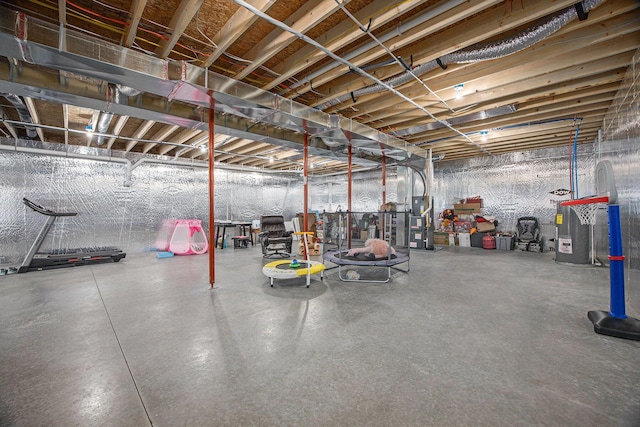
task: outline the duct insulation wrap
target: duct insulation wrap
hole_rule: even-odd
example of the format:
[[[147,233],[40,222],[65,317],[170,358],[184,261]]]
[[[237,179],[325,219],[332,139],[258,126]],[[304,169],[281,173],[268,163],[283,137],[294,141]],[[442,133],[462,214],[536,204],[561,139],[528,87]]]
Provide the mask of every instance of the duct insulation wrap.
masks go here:
[[[439,59],[442,64],[467,63],[496,59],[513,54],[536,44],[553,34],[578,17],[575,7],[573,6],[564,11],[551,17],[544,22],[519,33],[509,38],[485,44],[479,44],[445,55]],[[435,59],[412,68],[411,73],[406,72],[382,81],[389,86],[395,88],[409,82],[414,79],[414,75],[419,77],[440,66]],[[382,92],[387,89],[378,83],[335,98],[324,103],[319,108],[323,110],[361,96]],[[604,0],[590,0],[583,2],[583,7],[586,12],[600,4]]]
[[[113,118],[114,114],[110,112],[101,112],[96,128],[96,132],[100,134],[108,133],[107,132],[110,124]],[[108,87],[108,92],[109,102],[113,102],[118,104],[121,103],[121,98],[120,91],[116,85],[109,84]],[[96,141],[96,145],[103,145],[105,141],[105,137],[102,135],[98,135]]]

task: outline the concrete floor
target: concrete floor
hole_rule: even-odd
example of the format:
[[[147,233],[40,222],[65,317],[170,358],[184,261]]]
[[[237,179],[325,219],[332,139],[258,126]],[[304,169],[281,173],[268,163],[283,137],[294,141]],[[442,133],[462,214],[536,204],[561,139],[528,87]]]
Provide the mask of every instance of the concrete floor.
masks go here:
[[[26,426],[506,426],[640,426],[640,343],[596,334],[586,315],[591,309],[609,309],[607,268],[562,266],[553,262],[553,254],[495,251],[472,248],[446,248],[438,252],[413,251],[410,273],[396,273],[388,284],[340,283],[336,270],[327,271],[324,283],[315,276],[308,290],[302,280],[278,281],[273,289],[260,271],[264,262],[258,248],[216,250],[216,290],[208,290],[208,255],[158,259],[152,254],[130,255],[118,264],[108,264],[0,277],[0,425]]]

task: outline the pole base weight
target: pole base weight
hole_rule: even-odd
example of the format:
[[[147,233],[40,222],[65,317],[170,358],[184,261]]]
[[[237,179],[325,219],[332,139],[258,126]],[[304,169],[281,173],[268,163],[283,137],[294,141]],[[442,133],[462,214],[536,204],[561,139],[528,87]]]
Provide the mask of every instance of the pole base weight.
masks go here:
[[[606,311],[588,311],[588,319],[593,323],[595,332],[599,334],[607,335],[615,337],[633,340],[640,340],[640,320],[629,317],[623,319],[612,317],[610,313]]]

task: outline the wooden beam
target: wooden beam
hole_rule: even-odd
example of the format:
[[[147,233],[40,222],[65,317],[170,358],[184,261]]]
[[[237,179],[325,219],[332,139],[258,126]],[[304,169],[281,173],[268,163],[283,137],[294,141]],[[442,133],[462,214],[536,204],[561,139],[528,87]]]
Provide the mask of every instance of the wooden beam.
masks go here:
[[[425,0],[404,1],[389,8],[389,0],[377,0],[352,14],[361,22],[370,24],[369,30],[374,31],[400,16],[423,4]],[[269,90],[327,57],[324,53],[312,46],[305,46],[297,52],[284,60],[283,62],[273,69],[279,76],[261,89]],[[366,35],[349,19],[345,19],[335,26],[315,39],[319,43],[332,52],[336,52],[351,43],[358,38]],[[398,31],[394,29],[388,31]]]
[[[524,82],[532,75],[538,75],[554,69],[581,64],[585,64],[594,59],[583,59],[584,49],[594,50],[595,56],[608,56],[614,52],[607,52],[608,46],[601,44],[606,41],[619,41],[623,38],[637,44],[637,36],[632,35],[640,29],[640,22],[635,11],[600,22],[596,13],[589,15],[600,24],[598,33],[590,26],[586,26],[576,23],[541,43],[520,52],[492,61],[484,61],[458,66],[451,66],[446,70],[439,69],[420,77],[428,87],[445,99],[447,103],[456,109],[470,104],[466,97],[456,101],[454,87],[458,83],[464,83],[466,92],[473,92],[490,85],[496,87],[505,82],[519,81]],[[357,102],[348,104],[371,115],[377,111],[388,113],[391,106],[395,112],[404,109],[415,109],[409,104],[392,96],[382,99],[378,93],[358,97]],[[421,85],[414,80],[400,88],[403,94],[411,98],[419,98],[422,105],[426,108],[446,108]],[[336,112],[337,108],[324,110],[329,113]],[[370,119],[363,119],[364,123],[376,119],[375,115]]]
[[[113,133],[115,135],[120,135],[121,132],[129,118],[129,116],[123,115],[124,116],[119,116],[114,126]],[[107,145],[107,149],[111,149],[111,148],[114,143],[116,139],[115,137],[112,137],[108,140]]]
[[[182,150],[189,147],[188,146],[191,140],[197,140],[201,138],[202,142],[198,144],[194,144],[194,148],[205,142],[207,139],[203,139],[205,135],[204,131],[199,130],[189,129],[183,129],[174,138],[174,142],[182,144],[186,144],[184,148],[167,145],[163,146],[158,149],[158,155],[165,155],[174,149],[178,150]]]
[[[131,138],[142,139],[149,130],[156,122],[151,120],[148,120],[144,122],[132,136]],[[134,140],[127,142],[125,152],[130,152],[136,145],[138,141]]]
[[[165,140],[178,129],[181,127],[177,125],[166,125],[152,136],[149,139],[160,142]],[[159,144],[155,143],[145,143],[142,152],[147,153],[154,147]],[[176,142],[175,140],[171,142]]]
[[[247,9],[240,7],[218,32],[211,38],[216,46],[216,50],[203,62],[202,67],[207,68],[211,65],[258,20],[257,16]],[[263,12],[266,12],[275,2],[275,0],[260,0],[254,2],[253,6]]]
[[[521,7],[511,7],[509,2],[504,2],[502,6],[492,8],[480,14],[488,4],[477,7],[480,2],[473,2],[473,6],[467,4],[463,11],[455,10],[456,14],[451,20],[440,16],[404,34],[395,41],[390,41],[387,45],[394,54],[405,57],[412,55],[416,63],[424,63],[444,55],[492,38],[556,11],[574,4],[574,0],[565,0],[554,2],[542,2],[535,0],[520,0]],[[344,65],[323,75],[321,79],[314,82],[314,87],[321,92],[329,92],[322,85],[331,82],[331,96],[316,102],[312,106],[317,106],[337,96],[343,95],[372,84],[370,78],[360,77],[355,79],[351,76],[341,77],[348,71]],[[387,55],[382,49],[377,48],[355,58],[351,62],[357,65],[363,65]],[[395,75],[395,71],[387,72],[382,70],[375,76],[382,79]],[[462,25],[451,25],[467,17],[472,17]],[[308,87],[301,87],[296,90],[300,94],[306,91]],[[404,51],[400,49],[410,45],[410,49]]]
[[[122,41],[122,45],[126,47],[131,47],[135,39],[137,33],[137,29],[143,13],[144,9],[146,6],[147,0],[133,0],[131,4],[130,11],[130,16],[127,20],[127,24],[123,36]]]
[[[168,35],[167,39],[161,39],[155,52],[158,57],[163,58],[167,58],[169,54],[178,41],[204,1],[205,0],[182,0],[178,8],[173,14],[169,27],[170,34]]]
[[[39,115],[34,102],[31,97],[24,97],[25,104],[28,110],[34,124],[40,124],[40,120]],[[36,127],[36,131],[41,142],[45,142],[45,138],[43,130],[41,127]]]
[[[264,63],[281,51],[293,42],[298,39],[295,35],[277,28],[259,42],[244,55],[245,59],[252,61],[239,73],[234,78],[238,80],[242,80]],[[319,24],[325,19],[339,9],[335,0],[321,0],[319,4],[316,2],[305,2],[300,8],[284,21],[284,23],[300,33],[304,34]],[[347,4],[352,0],[342,0],[342,5]]]
[[[66,16],[66,0],[58,0],[58,22],[64,27],[66,27],[67,23]]]

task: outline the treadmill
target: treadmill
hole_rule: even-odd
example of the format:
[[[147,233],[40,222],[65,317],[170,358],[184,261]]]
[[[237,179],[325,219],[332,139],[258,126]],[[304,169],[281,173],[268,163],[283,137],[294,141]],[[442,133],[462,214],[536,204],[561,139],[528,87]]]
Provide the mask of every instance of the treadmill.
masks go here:
[[[110,247],[94,248],[62,249],[46,253],[38,251],[57,217],[76,216],[77,212],[56,212],[45,208],[23,197],[23,203],[34,211],[47,216],[47,220],[40,231],[35,241],[31,247],[17,273],[33,271],[77,266],[101,263],[118,262],[127,255],[119,249]]]

